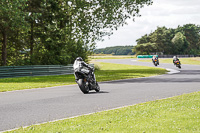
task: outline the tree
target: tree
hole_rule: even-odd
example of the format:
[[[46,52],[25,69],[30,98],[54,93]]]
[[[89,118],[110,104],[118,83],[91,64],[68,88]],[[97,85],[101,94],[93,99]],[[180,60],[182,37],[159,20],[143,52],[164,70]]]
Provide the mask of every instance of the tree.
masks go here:
[[[43,46],[42,48],[46,49],[46,51],[39,55],[44,59],[42,62],[48,61],[47,64],[57,64],[57,63],[61,64],[70,63],[76,58],[73,53],[75,52],[74,45],[81,44],[78,42],[82,42],[81,48],[89,50],[94,49],[96,40],[101,40],[101,38],[106,35],[111,35],[113,30],[124,24],[126,19],[132,16],[138,15],[140,8],[145,4],[151,4],[151,0],[133,1],[135,0],[125,1],[103,1],[99,0],[89,1],[75,1],[56,0],[58,1],[52,0],[47,0],[45,4],[45,0],[42,5],[43,12],[41,16],[42,17],[38,17],[38,24],[41,25],[41,34],[39,38]],[[36,56],[40,54],[36,53],[33,60],[36,60],[40,57]],[[60,60],[61,55],[67,62],[63,62],[64,59]],[[65,51],[68,54],[62,54],[61,51]],[[87,58],[87,55],[80,53],[81,55],[85,55],[84,59]],[[51,62],[47,60],[52,60]],[[71,58],[69,61],[69,57]]]
[[[155,46],[153,47],[155,51],[153,52],[162,52],[165,54],[191,54],[195,55],[199,53],[200,53],[200,27],[193,24],[187,24],[183,26],[178,26],[178,28],[174,29],[170,28],[168,29],[165,27],[157,27],[157,29],[153,32],[149,34],[146,34],[137,40],[137,45],[134,50],[137,54],[140,53],[149,53],[152,49],[152,47],[150,47],[150,51],[147,47],[149,45],[146,45],[150,43]]]
[[[115,46],[113,47],[108,47],[94,50],[94,53],[99,54],[106,54],[121,55],[133,55],[134,53],[132,51],[133,46]]]
[[[34,40],[37,38],[34,32],[34,31],[39,30],[34,28],[36,27],[38,28],[39,27],[38,22],[39,18],[41,15],[43,11],[42,5],[43,1],[39,0],[28,0],[27,3],[28,6],[26,7],[24,11],[29,13],[29,14],[26,19],[29,24],[28,30],[29,29],[28,33],[29,33],[27,37],[30,40],[28,44],[29,44],[30,54],[30,60],[32,63],[31,59],[32,60],[34,45]]]
[[[0,29],[1,35],[3,39],[2,40],[2,64],[0,65],[6,65],[7,61],[7,50],[8,38],[11,33],[14,32],[18,31],[21,27],[22,30],[26,24],[25,17],[27,14],[23,12],[23,8],[24,8],[27,6],[25,2],[27,0],[17,0],[19,1],[11,0],[1,0],[0,3],[0,17],[1,15],[0,24]]]
[[[142,44],[150,42],[150,38],[149,35],[146,34],[140,38],[136,40],[137,44]]]
[[[173,46],[174,44],[173,49],[174,53],[172,54],[185,54],[185,50],[187,49],[188,45],[188,43],[185,36],[180,32],[177,32],[172,40]]]
[[[111,35],[114,30],[123,25],[126,24],[126,19],[137,16],[139,16],[139,9],[146,5],[150,5],[153,0],[142,0],[138,1],[132,0],[127,1],[125,0],[76,0],[18,0],[2,0],[0,3],[0,9],[1,7],[0,15],[3,19],[0,20],[1,35],[3,39],[2,52],[2,65],[6,65],[7,54],[6,49],[7,43],[8,41],[11,47],[9,55],[9,64],[17,65],[52,64],[65,64],[72,63],[76,56],[85,56],[82,58],[86,59],[91,50],[95,48],[95,42],[98,40],[102,40],[102,36]],[[10,37],[11,32],[15,36]],[[12,43],[14,39],[16,43]],[[76,50],[80,52],[78,54]]]
[[[149,38],[150,36],[150,42],[156,43],[155,44],[157,48],[157,51],[155,52],[163,52],[164,54],[165,50],[165,43],[166,39],[165,41],[166,37],[165,39],[165,34],[167,30],[167,28],[165,27],[159,27],[151,34],[150,34]]]
[[[137,55],[142,54],[147,55],[151,53],[151,52],[155,52],[157,49],[156,45],[154,44],[156,43],[144,43],[142,44],[138,44],[134,47],[133,52],[136,52]]]
[[[180,32],[178,31],[182,32],[188,42],[189,43],[188,48],[186,52],[189,54],[197,54],[200,50],[199,42],[200,38],[200,26],[197,25],[197,26],[194,24],[188,24],[184,25],[182,27],[180,26],[177,28],[177,32]]]

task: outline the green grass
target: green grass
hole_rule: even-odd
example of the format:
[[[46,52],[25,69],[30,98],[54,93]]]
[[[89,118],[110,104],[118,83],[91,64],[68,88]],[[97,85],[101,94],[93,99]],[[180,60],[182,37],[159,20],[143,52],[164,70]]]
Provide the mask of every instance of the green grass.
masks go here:
[[[75,84],[74,75],[57,75],[55,76],[42,76],[30,77],[26,77],[10,78],[0,79],[0,92],[8,91],[19,90],[27,89],[38,88],[42,88],[55,86],[59,86],[66,85]]]
[[[179,133],[177,132],[186,133],[200,133],[200,92],[194,92],[196,93],[186,94],[166,99],[153,101],[122,108],[113,110],[96,113],[89,115],[85,115],[78,117],[59,121],[55,122],[51,122],[44,124],[39,125],[35,125],[25,128],[21,128],[11,132],[16,133],[81,133],[87,133],[91,132],[96,133],[104,132],[115,133]]]
[[[98,64],[100,68],[100,71],[97,71],[96,74],[95,74],[98,81],[106,81],[122,79],[135,78],[144,77],[148,77],[150,76],[163,74],[167,72],[165,69],[155,68],[155,67],[137,66],[130,65],[118,64],[105,63],[101,63],[99,64]]]
[[[75,82],[74,75],[60,75],[58,76],[46,76],[28,77],[10,78],[0,79],[0,92],[18,90],[28,89],[39,88],[67,85],[76,84]],[[136,66],[128,65],[105,63],[99,63],[100,70],[96,71],[95,74],[98,82],[105,81],[115,80],[131,78],[146,77],[154,75],[163,74],[167,71],[167,70],[150,67],[141,67]]]
[[[179,58],[181,62],[181,64],[185,64],[196,65],[200,65],[200,58],[198,57],[194,58]],[[172,64],[173,63],[173,59],[172,58],[170,59],[160,58],[159,61],[161,63],[171,63]],[[152,59],[141,59],[138,61],[145,62],[152,62]]]

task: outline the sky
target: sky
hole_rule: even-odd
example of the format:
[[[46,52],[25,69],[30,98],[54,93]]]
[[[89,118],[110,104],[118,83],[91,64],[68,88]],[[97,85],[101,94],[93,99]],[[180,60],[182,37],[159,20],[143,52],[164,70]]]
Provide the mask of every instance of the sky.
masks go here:
[[[97,48],[102,48],[115,46],[119,46],[136,45],[136,40],[140,38],[144,35],[150,33],[154,31],[159,27],[163,27],[164,26],[168,28],[177,28],[179,24],[181,26],[182,26],[186,24],[193,24],[200,25],[200,0],[153,0],[153,4],[148,6],[143,6],[145,7],[141,8],[139,13],[142,17],[135,17],[135,22],[131,19],[127,20],[128,25],[118,28],[118,30],[113,32],[113,36],[112,34],[109,38],[107,37],[103,37],[104,41],[102,42],[97,42]]]

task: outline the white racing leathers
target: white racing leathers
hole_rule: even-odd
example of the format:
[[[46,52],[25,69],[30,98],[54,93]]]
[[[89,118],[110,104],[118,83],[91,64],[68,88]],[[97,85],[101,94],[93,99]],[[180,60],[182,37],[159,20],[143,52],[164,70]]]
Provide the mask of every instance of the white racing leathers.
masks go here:
[[[89,74],[90,71],[87,68],[89,68],[89,65],[83,61],[77,61],[76,59],[73,65],[73,68],[74,68],[74,72],[78,72],[78,71],[84,72],[84,73]],[[75,79],[77,80],[77,78],[75,74]],[[88,67],[86,68],[86,67]]]

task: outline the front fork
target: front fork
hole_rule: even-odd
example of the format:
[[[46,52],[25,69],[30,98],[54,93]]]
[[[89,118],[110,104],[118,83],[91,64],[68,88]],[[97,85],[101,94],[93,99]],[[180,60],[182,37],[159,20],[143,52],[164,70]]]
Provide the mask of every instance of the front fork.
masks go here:
[[[85,87],[90,89],[89,83],[87,79],[85,78],[84,77],[83,82],[85,82]]]
[[[96,83],[96,78],[94,73],[92,73],[93,78]]]

